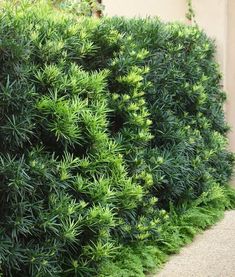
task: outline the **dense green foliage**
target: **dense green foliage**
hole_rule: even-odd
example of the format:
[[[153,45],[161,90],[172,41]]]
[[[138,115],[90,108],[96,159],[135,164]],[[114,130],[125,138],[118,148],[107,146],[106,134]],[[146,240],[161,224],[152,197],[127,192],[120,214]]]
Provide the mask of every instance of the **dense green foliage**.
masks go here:
[[[0,191],[1,206],[0,215],[0,265],[3,276],[94,276],[101,265],[105,269],[104,260],[111,260],[124,248],[134,246],[136,254],[143,245],[159,245],[159,249],[148,248],[147,253],[171,253],[159,244],[172,245],[174,241],[168,242],[166,237],[175,237],[175,249],[186,242],[186,238],[179,243],[176,238],[182,229],[172,230],[171,226],[175,226],[172,206],[183,208],[204,198],[212,192],[220,191],[218,203],[223,203],[215,208],[216,214],[229,206],[226,185],[232,172],[233,155],[226,150],[227,141],[225,136],[228,129],[224,121],[222,107],[225,96],[220,86],[220,74],[213,57],[214,51],[213,43],[198,29],[177,24],[164,24],[156,20],[92,19],[80,18],[58,11],[40,1],[32,5],[32,1],[22,1],[23,3],[14,7],[6,5],[1,10],[0,41]],[[205,221],[192,223],[192,233],[210,224],[210,211],[203,210],[206,214]],[[183,210],[180,221],[184,222]]]
[[[118,18],[107,21],[120,31],[132,35],[133,40],[138,44],[138,48],[148,51],[147,56],[144,60],[144,65],[148,65],[149,71],[145,76],[145,83],[149,86],[145,91],[145,98],[147,110],[151,121],[151,134],[153,138],[145,149],[144,157],[138,161],[142,170],[144,166],[152,175],[154,185],[151,191],[159,197],[162,204],[166,206],[170,199],[176,203],[196,198],[205,190],[215,183],[222,184],[226,183],[231,174],[234,156],[226,150],[227,143],[226,134],[228,127],[224,121],[223,106],[225,94],[221,87],[221,75],[214,57],[215,52],[214,45],[197,27],[190,27],[178,24],[170,24],[164,25],[156,20],[132,20],[126,21]],[[145,165],[140,164],[143,160]],[[135,165],[135,170],[139,167]]]

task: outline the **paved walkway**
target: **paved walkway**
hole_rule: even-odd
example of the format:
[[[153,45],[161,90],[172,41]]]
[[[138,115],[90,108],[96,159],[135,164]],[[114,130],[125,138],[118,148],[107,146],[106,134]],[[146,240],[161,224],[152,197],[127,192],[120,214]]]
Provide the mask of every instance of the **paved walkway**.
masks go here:
[[[235,211],[226,211],[224,219],[211,228],[196,237],[193,243],[183,248],[179,254],[171,256],[171,257],[164,267],[155,277],[235,277]]]

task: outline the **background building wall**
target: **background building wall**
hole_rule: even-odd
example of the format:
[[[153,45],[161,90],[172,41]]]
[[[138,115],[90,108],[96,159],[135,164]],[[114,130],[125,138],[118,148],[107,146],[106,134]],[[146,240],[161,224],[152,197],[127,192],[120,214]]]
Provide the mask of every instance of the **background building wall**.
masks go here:
[[[193,8],[195,12],[195,18],[198,25],[205,30],[208,35],[216,41],[217,51],[217,58],[222,70],[225,75],[226,73],[226,55],[227,33],[227,0],[193,0]],[[226,83],[226,76],[224,75],[223,85],[227,84]]]
[[[186,0],[103,0],[102,2],[105,6],[104,14],[111,16],[123,16],[130,17],[139,16],[143,17],[148,16],[158,16],[167,21],[178,20],[182,21],[186,21],[185,15],[186,11],[187,3],[186,5]]]
[[[227,38],[226,61],[225,84],[225,88],[227,92],[227,98],[226,113],[227,119],[231,126],[232,126],[232,130],[229,135],[230,146],[233,151],[235,152],[235,1],[233,0],[228,0],[228,4],[227,31]]]

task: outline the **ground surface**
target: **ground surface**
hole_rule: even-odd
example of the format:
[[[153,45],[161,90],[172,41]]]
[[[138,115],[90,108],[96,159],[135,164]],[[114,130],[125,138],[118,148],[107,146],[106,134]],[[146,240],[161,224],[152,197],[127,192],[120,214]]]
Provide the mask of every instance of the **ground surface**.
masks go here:
[[[171,256],[170,260],[165,265],[159,273],[151,276],[158,277],[235,277],[235,211],[226,211],[224,219],[211,228],[196,237],[193,243],[183,248],[179,254]]]

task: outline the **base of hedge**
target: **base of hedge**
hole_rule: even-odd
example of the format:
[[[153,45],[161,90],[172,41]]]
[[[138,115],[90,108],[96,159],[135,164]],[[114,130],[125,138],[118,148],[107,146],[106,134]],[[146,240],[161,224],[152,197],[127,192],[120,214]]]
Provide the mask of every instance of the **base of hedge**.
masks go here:
[[[214,224],[222,218],[226,210],[235,208],[235,190],[230,187],[225,187],[215,186],[207,192],[202,194],[200,198],[192,203],[177,209],[172,208],[168,220],[163,224],[159,230],[159,236],[155,243],[145,245],[143,242],[142,244],[127,246],[122,246],[122,248],[118,255],[111,261],[105,261],[99,270],[99,277],[143,277],[150,272],[157,272],[168,259],[170,254],[178,253],[180,251],[181,247],[191,242],[196,235]]]

